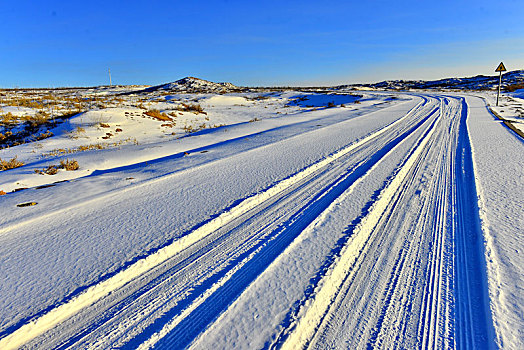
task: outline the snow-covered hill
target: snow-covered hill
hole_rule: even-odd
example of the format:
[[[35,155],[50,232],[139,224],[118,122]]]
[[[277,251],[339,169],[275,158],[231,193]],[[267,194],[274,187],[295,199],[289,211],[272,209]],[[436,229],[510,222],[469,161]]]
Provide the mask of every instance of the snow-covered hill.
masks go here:
[[[186,77],[176,81],[159,85],[148,88],[142,91],[144,92],[165,91],[169,92],[182,93],[218,93],[229,92],[240,89],[236,86],[228,82],[217,83],[193,77]]]
[[[498,75],[490,76],[478,75],[473,77],[455,78],[448,78],[430,81],[416,80],[391,80],[370,84],[355,84],[340,86],[336,89],[347,88],[363,88],[386,89],[450,89],[473,90],[487,90],[496,89],[498,85],[499,77]],[[503,74],[502,85],[503,87],[516,84],[524,84],[524,70],[516,70]]]

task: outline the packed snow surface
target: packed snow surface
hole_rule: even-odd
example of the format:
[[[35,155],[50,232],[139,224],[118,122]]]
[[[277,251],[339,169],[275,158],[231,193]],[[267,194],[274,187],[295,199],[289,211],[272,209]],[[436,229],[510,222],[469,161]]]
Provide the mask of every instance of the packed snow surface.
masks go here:
[[[319,92],[277,91],[223,93],[232,86],[188,78],[171,84],[150,88],[88,90],[68,103],[89,103],[94,107],[58,123],[42,124],[52,136],[28,142],[31,136],[21,133],[16,145],[0,149],[1,160],[16,158],[25,165],[0,172],[0,266],[0,349],[31,348],[196,348],[289,348],[524,348],[522,231],[524,199],[524,140],[488,111],[486,104],[492,105],[493,94],[412,93],[331,91]],[[36,107],[3,107],[30,121],[37,115]],[[58,166],[66,160],[78,161],[77,171]],[[7,119],[1,132],[23,130]],[[515,96],[506,95],[503,102],[515,104]],[[206,93],[190,94],[191,88],[202,88]],[[55,102],[56,108],[67,108],[66,103]]]

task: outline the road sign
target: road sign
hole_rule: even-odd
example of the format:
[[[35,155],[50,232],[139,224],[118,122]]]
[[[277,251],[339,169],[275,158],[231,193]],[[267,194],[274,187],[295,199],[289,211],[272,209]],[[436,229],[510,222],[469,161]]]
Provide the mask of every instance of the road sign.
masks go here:
[[[503,62],[501,62],[496,69],[495,72],[502,72],[507,71],[507,70],[504,65]]]
[[[500,63],[496,69],[495,72],[499,72],[499,81],[497,97],[496,106],[498,106],[499,102],[499,98],[501,87],[502,72],[506,71],[506,69],[502,61]]]

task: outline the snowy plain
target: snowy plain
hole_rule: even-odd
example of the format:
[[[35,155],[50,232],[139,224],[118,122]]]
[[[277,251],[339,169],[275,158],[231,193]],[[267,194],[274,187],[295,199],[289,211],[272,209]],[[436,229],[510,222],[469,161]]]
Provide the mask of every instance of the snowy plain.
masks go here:
[[[0,150],[2,160],[16,157],[26,165],[0,173],[1,206],[0,231],[0,347],[5,348],[183,348],[241,348],[454,347],[519,348],[524,347],[522,301],[523,276],[522,238],[524,143],[487,111],[484,99],[449,93],[400,93],[363,91],[334,94],[290,91],[282,92],[166,95],[163,102],[151,101],[146,107],[177,114],[170,126],[144,115],[144,109],[133,105],[91,110],[73,117],[52,129],[53,137]],[[81,165],[77,171],[60,170],[54,176],[34,172],[72,157]],[[173,109],[177,103],[198,103],[207,114]],[[80,145],[103,143],[103,149],[76,151]],[[30,111],[6,106],[4,112],[25,113]],[[37,203],[27,207],[16,207],[22,203]]]

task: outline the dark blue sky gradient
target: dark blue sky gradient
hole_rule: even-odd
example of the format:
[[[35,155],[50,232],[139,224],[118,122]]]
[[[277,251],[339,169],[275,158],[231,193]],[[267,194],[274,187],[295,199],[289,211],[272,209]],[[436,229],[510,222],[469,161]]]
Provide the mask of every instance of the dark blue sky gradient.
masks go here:
[[[393,79],[430,79],[461,75],[492,74],[495,67],[502,59],[510,70],[524,68],[524,1],[446,1],[223,1],[54,1],[0,0],[0,87],[85,86],[107,84],[107,68],[111,68],[114,84],[155,84],[172,81],[190,75],[214,81],[229,81],[238,85],[325,85]]]

